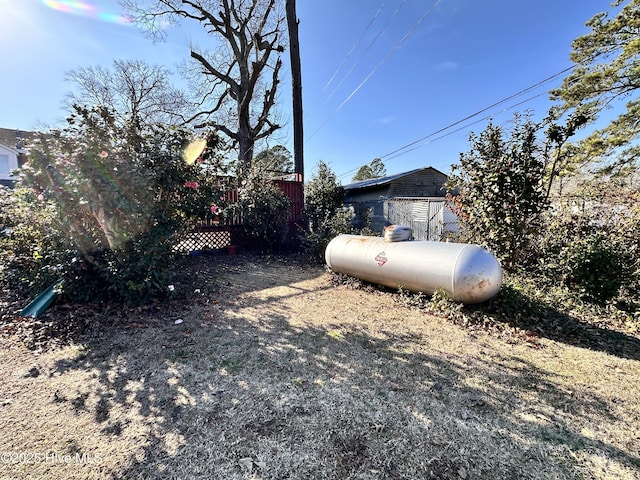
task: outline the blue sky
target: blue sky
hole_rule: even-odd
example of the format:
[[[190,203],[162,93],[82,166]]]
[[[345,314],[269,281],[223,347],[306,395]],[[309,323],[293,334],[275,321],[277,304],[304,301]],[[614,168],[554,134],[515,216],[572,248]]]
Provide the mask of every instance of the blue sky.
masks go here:
[[[297,0],[302,58],[305,131],[305,172],[308,179],[320,159],[328,164],[346,185],[359,167],[380,156],[390,174],[430,165],[446,173],[468,147],[469,131],[482,132],[489,116],[498,124],[507,124],[515,113],[530,109],[537,120],[544,117],[550,104],[546,91],[561,84],[561,75],[463,122],[457,122],[542,81],[571,66],[569,58],[572,40],[588,31],[585,23],[595,14],[610,9],[608,0]],[[73,15],[47,6],[64,3],[42,0],[0,0],[0,63],[3,73],[0,82],[0,127],[33,130],[45,125],[59,125],[65,114],[60,104],[72,85],[64,81],[64,73],[79,66],[108,65],[115,59],[141,59],[173,68],[188,57],[190,42],[203,40],[199,27],[185,25],[172,29],[167,43],[154,44],[133,26],[120,24],[111,14],[122,13],[117,0],[95,0],[74,3],[95,6],[93,14]],[[293,150],[287,67],[282,84],[280,114],[284,127],[270,144],[283,143]]]

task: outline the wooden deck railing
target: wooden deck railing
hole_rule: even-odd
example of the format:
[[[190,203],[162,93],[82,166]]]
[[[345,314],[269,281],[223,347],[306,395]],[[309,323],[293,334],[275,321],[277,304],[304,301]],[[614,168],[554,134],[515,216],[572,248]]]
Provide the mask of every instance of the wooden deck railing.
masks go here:
[[[247,241],[246,229],[240,212],[231,215],[227,214],[220,218],[211,218],[197,222],[189,232],[184,234],[177,240],[175,250],[184,253],[192,252],[213,251],[223,249],[231,245],[245,246]],[[290,199],[290,207],[288,221],[292,230],[301,222],[304,204],[304,187],[299,175],[296,175],[294,180],[276,179],[272,182]],[[229,190],[225,195],[225,201],[232,203],[238,201],[238,190]]]

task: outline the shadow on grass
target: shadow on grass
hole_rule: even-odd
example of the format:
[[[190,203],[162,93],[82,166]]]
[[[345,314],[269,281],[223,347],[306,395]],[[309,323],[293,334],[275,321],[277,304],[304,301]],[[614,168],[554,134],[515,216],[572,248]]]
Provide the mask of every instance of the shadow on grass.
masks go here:
[[[592,439],[581,432],[579,425],[616,423],[610,401],[588,390],[574,396],[554,373],[543,370],[518,357],[436,353],[428,347],[428,339],[409,332],[373,334],[348,319],[337,322],[333,317],[316,327],[297,323],[285,310],[269,308],[275,300],[262,299],[263,315],[256,317],[243,308],[217,310],[216,318],[204,318],[198,309],[181,311],[184,323],[177,325],[142,316],[137,322],[147,327],[130,329],[120,325],[95,330],[81,355],[59,362],[51,377],[87,372],[95,377],[61,400],[74,415],[90,416],[93,431],[114,455],[128,452],[112,471],[103,470],[113,478],[336,479],[501,479],[580,478],[585,474],[578,457],[600,456],[623,472],[640,468],[640,459],[603,440]],[[252,267],[240,266],[236,273],[245,285],[240,290],[249,292]],[[300,300],[306,292],[294,292]],[[383,312],[374,312],[384,322]]]
[[[640,360],[640,338],[614,330],[605,328],[583,321],[548,304],[541,300],[535,299],[509,285],[505,285],[495,298],[479,306],[464,307],[473,316],[479,317],[486,316],[496,322],[503,322],[515,327],[527,330],[543,337],[566,344],[604,352],[622,358]]]

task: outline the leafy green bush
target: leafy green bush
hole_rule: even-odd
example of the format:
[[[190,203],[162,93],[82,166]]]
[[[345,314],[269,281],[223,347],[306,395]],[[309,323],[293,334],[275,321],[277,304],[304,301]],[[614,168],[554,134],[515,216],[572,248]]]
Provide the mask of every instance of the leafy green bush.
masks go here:
[[[638,292],[638,270],[640,263],[640,241],[637,236],[640,232],[640,216],[638,208],[634,203],[620,202],[620,198],[602,198],[597,201],[587,197],[557,205],[554,212],[548,215],[537,246],[537,272],[546,278],[548,284],[558,282],[575,291],[580,298],[598,303],[604,303],[615,299],[625,292],[635,296]]]
[[[241,213],[248,236],[251,241],[251,246],[258,250],[267,251],[273,251],[282,248],[287,241],[287,235],[289,231],[289,222],[290,200],[259,168],[252,168],[244,176],[238,189],[238,208]]]
[[[304,211],[306,223],[306,227],[302,233],[302,245],[305,252],[315,261],[323,262],[325,249],[331,239],[342,233],[356,233],[353,227],[353,212],[343,209],[344,189],[337,182],[336,174],[323,162],[319,162],[315,174],[305,186],[305,204]]]
[[[631,259],[629,255],[610,242],[606,235],[595,233],[573,241],[560,252],[559,262],[563,272],[564,280],[567,285],[578,289],[579,294],[586,299],[601,303],[615,298],[624,284],[630,281],[628,266]]]
[[[481,245],[489,249],[498,258],[505,269],[516,270],[528,254],[530,244],[540,228],[542,214],[547,208],[546,192],[544,187],[545,159],[536,135],[542,127],[528,119],[522,120],[516,115],[512,129],[508,136],[503,129],[490,123],[480,135],[470,134],[471,150],[461,155],[459,164],[453,166],[447,185],[454,211],[459,220],[462,236],[461,240]]]
[[[338,184],[336,175],[325,162],[319,161],[313,177],[305,184],[305,199],[304,212],[310,231],[314,230],[332,216],[336,209],[342,206],[344,199],[344,190],[342,186]]]
[[[23,189],[12,190],[0,186],[0,282],[10,287],[19,294],[26,297],[33,296],[60,277],[64,272],[64,266],[70,262],[74,253],[69,244],[54,226],[54,216],[50,206],[37,200],[30,191]]]
[[[359,233],[352,227],[353,215],[351,211],[339,209],[335,211],[333,214],[324,219],[322,223],[313,230],[303,232],[302,241],[302,245],[304,252],[317,262],[323,263],[325,258],[324,256],[327,245],[333,238],[341,234],[354,234]]]
[[[29,218],[47,212],[50,220],[47,225],[35,222],[38,232],[29,232],[37,238],[54,235],[63,240],[60,246],[55,245],[49,258],[43,255],[39,264],[23,264],[23,270],[31,270],[35,276],[53,270],[59,275],[65,274],[68,281],[65,293],[76,299],[122,301],[132,304],[165,295],[174,273],[172,252],[176,234],[188,228],[192,222],[214,214],[224,198],[224,191],[215,180],[217,138],[210,136],[207,140],[207,148],[198,161],[186,162],[181,154],[192,133],[186,130],[153,125],[141,126],[134,137],[117,125],[111,113],[103,108],[88,109],[76,107],[65,128],[48,134],[30,148],[28,165],[20,171],[21,184],[31,195],[23,205],[25,213],[16,232],[27,231]],[[12,249],[20,248],[15,237]]]
[[[87,302],[98,300],[113,300],[123,302],[130,306],[139,305],[150,299],[163,298],[170,294],[170,290],[175,278],[174,274],[175,256],[172,251],[174,240],[174,226],[157,224],[139,237],[113,249],[108,249],[94,253],[92,262],[84,262],[73,264],[66,275],[72,280],[64,293],[76,301]]]

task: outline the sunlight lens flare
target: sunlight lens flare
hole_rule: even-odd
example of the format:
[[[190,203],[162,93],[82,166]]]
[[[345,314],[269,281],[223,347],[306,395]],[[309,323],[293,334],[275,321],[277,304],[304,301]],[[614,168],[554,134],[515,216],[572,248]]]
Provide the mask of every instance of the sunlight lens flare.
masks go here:
[[[186,163],[190,165],[194,163],[198,159],[205,149],[207,145],[206,139],[200,139],[192,142],[184,149],[182,153],[182,157]]]
[[[62,12],[95,19],[106,22],[122,25],[130,25],[134,22],[132,18],[124,15],[107,12],[94,5],[78,0],[40,0],[44,5],[55,10]]]

